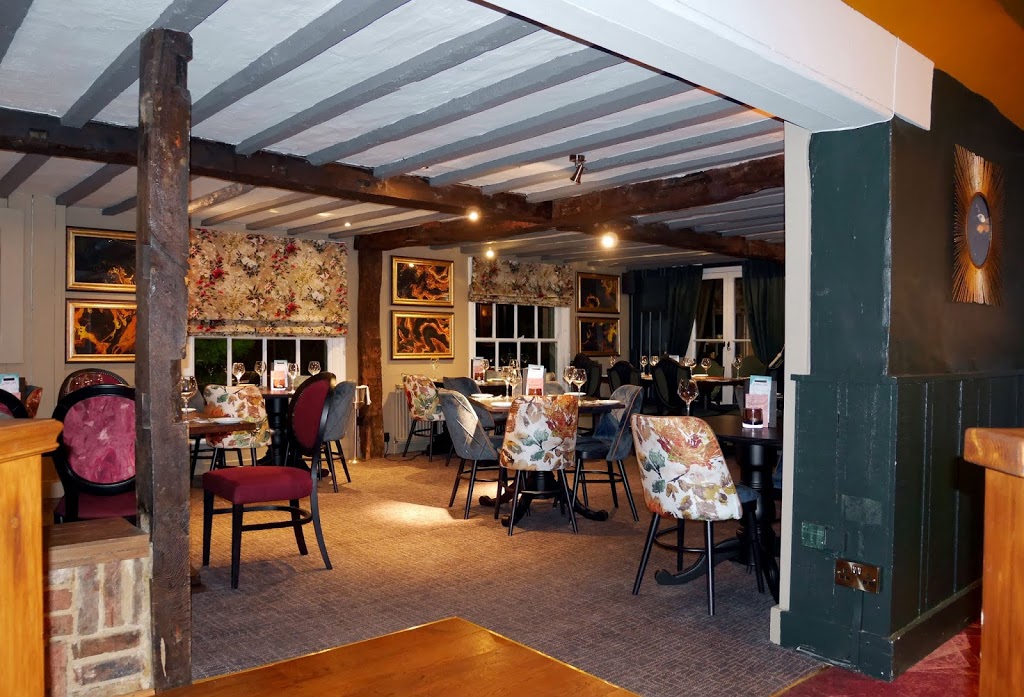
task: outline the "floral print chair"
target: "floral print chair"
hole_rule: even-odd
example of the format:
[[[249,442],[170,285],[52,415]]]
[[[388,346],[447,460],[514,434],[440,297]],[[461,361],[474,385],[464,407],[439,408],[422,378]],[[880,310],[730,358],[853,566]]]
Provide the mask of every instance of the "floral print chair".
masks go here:
[[[259,388],[254,385],[243,385],[231,388],[221,385],[206,385],[204,393],[207,404],[206,413],[210,418],[225,417],[233,417],[260,424],[256,431],[248,432],[239,432],[207,436],[207,443],[215,449],[212,468],[226,466],[225,451],[230,450],[236,451],[241,465],[241,449],[250,449],[251,464],[255,464],[256,456],[256,448],[269,446],[270,435],[265,404]]]
[[[433,451],[433,441],[436,423],[444,421],[444,415],[441,408],[437,390],[433,382],[429,377],[422,375],[403,375],[403,385],[407,403],[412,421],[406,441],[403,456],[407,455],[410,443],[414,435],[428,435],[428,461],[432,461]]]
[[[703,552],[706,556],[708,614],[714,615],[714,557],[713,522],[744,518],[759,591],[765,592],[761,574],[760,541],[756,539],[758,527],[754,515],[759,494],[748,487],[734,484],[715,434],[706,422],[695,417],[649,416],[637,414],[632,417],[632,429],[638,464],[642,476],[644,500],[653,517],[632,592],[638,594],[647,562],[662,516],[678,518],[678,536],[681,552]],[[705,525],[704,548],[688,549],[682,547],[684,520],[704,521]]]
[[[526,495],[549,494],[549,491],[525,490],[525,477],[527,472],[554,472],[562,490],[563,502],[568,505],[573,533],[578,531],[573,506],[573,498],[565,476],[565,470],[573,467],[578,429],[578,398],[573,395],[552,395],[548,396],[521,396],[512,401],[503,442],[499,454],[499,461],[502,467],[515,471],[513,502],[513,513],[509,517],[508,535],[512,536],[515,520],[515,507],[519,500],[520,493]]]

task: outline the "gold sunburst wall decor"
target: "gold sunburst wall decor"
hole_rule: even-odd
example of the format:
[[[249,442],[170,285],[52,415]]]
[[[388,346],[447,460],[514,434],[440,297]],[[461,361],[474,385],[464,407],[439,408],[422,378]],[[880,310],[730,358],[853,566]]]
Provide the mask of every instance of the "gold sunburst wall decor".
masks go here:
[[[1003,215],[1003,175],[1000,167],[957,144],[955,148],[954,177],[953,285],[953,302],[999,305],[1002,279],[1000,275]]]

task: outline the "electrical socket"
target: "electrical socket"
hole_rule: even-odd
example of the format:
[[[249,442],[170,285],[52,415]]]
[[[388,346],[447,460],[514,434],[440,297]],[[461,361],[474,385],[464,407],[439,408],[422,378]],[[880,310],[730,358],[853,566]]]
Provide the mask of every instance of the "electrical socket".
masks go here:
[[[385,431],[384,436],[384,443],[386,444],[390,442],[390,433]]]

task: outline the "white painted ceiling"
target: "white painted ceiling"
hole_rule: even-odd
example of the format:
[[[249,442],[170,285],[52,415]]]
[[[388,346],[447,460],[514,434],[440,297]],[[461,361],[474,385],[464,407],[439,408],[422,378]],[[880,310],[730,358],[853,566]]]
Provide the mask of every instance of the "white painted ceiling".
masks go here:
[[[465,183],[489,193],[511,191],[542,202],[625,184],[680,175],[779,154],[783,151],[782,122],[676,78],[662,74],[468,0],[409,0],[354,33],[324,13],[374,4],[367,0],[227,0],[190,31],[194,44],[188,79],[194,105],[222,90],[224,83],[293,35],[317,28],[340,39],[266,84],[261,84],[193,126],[194,136],[237,145],[338,93],[383,74],[416,65],[432,49],[503,21],[522,36],[438,71],[425,73],[389,92],[358,102],[339,116],[326,115],[264,145],[267,150],[305,157],[347,141],[355,141],[337,161],[374,170],[376,175],[417,174],[436,184]],[[189,0],[33,0],[0,63],[0,107],[64,116],[126,49],[161,16]],[[427,211],[336,201],[315,197],[219,221],[237,211],[294,195],[265,187],[193,212],[193,223],[236,229],[266,229],[317,238],[405,227],[420,220],[451,218]],[[630,267],[723,261],[714,255],[646,245],[624,245],[612,252],[595,252],[593,239],[578,233],[550,233],[554,238],[529,236],[502,244],[502,252],[532,258]],[[639,218],[672,226],[776,242],[784,238],[780,189],[724,204]],[[58,197],[102,168],[98,163],[51,158],[16,185],[15,192]],[[135,196],[135,169],[128,169],[73,205],[109,210]],[[98,106],[95,120],[126,126],[137,125],[137,81],[110,102]],[[193,200],[231,184],[201,176],[192,180]],[[582,185],[570,182],[570,152],[587,156]],[[0,152],[0,192],[4,178],[22,158],[16,153]],[[559,78],[561,62],[596,61],[595,66]],[[601,101],[642,87],[650,90],[603,107]],[[495,92],[514,88],[512,96],[495,98]],[[547,82],[521,86],[542,76]]]

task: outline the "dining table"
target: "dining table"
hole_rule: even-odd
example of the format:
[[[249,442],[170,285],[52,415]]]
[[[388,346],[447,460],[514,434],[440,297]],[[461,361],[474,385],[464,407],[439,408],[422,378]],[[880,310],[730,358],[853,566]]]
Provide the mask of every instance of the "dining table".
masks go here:
[[[747,383],[747,378],[718,376],[703,374],[693,374],[692,379],[697,383],[698,389],[698,398],[702,407],[705,412],[711,412],[711,405],[712,395],[715,389],[730,386],[739,386]]]
[[[759,493],[756,514],[762,549],[762,572],[773,597],[778,601],[779,572],[775,557],[778,544],[773,525],[776,515],[774,488],[772,477],[782,445],[783,424],[780,416],[775,422],[760,428],[745,427],[739,414],[722,414],[704,419],[714,432],[719,442],[733,444],[741,475],[741,483]],[[741,524],[735,537],[715,544],[714,560],[716,564],[726,560],[733,560],[744,564],[748,563],[748,536],[752,533]],[[680,585],[694,580],[706,574],[706,556],[702,552],[692,565],[673,574],[666,570],[659,570],[655,575],[656,582],[663,585]]]
[[[528,511],[533,501],[537,499],[555,499],[562,502],[563,493],[552,472],[542,471],[529,472],[526,488],[535,493],[523,493],[513,511],[514,522],[518,523]],[[623,403],[617,400],[592,398],[576,393],[579,400],[579,414],[598,415],[626,407]],[[470,397],[471,401],[493,415],[509,413],[512,402],[511,398],[487,396],[481,393]],[[608,511],[591,509],[578,500],[573,502],[573,510],[578,514],[590,520],[601,521],[607,520],[609,516]],[[480,496],[479,501],[482,506],[493,506],[497,503],[494,497]],[[511,500],[513,492],[507,491],[502,495],[501,502],[505,503]]]
[[[273,390],[261,387],[260,391],[265,403],[269,427],[271,431],[271,443],[267,453],[261,461],[265,464],[284,465],[286,446],[290,436],[290,424],[288,418],[288,410],[291,398],[295,393],[294,389],[284,390]]]

